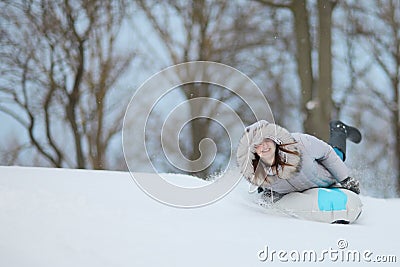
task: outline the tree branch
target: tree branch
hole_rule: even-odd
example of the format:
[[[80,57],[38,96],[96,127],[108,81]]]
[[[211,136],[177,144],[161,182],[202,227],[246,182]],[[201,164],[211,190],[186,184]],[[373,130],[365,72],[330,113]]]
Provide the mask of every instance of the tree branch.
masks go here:
[[[254,0],[254,1],[259,3],[263,5],[275,8],[291,8],[291,3],[293,1],[290,1],[290,3],[287,4],[277,3],[273,0]],[[296,1],[298,0],[293,0]]]

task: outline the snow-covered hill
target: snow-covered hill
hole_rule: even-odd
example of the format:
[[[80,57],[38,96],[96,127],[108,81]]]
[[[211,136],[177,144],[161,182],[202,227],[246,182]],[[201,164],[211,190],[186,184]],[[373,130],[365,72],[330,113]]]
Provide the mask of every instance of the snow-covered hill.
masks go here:
[[[196,209],[180,209],[164,205],[150,198],[138,188],[128,173],[119,172],[57,169],[13,167],[0,167],[0,266],[14,267],[95,266],[202,266],[272,266],[286,264],[309,266],[310,259],[324,265],[362,266],[368,262],[368,266],[383,266],[376,261],[397,261],[397,263],[385,263],[384,266],[396,266],[400,262],[399,221],[400,199],[387,200],[362,197],[364,208],[363,214],[355,225],[333,225],[301,220],[261,208],[253,204],[245,182],[241,183],[226,197],[214,204]],[[168,176],[171,181],[194,187],[204,182],[192,177],[172,174]]]

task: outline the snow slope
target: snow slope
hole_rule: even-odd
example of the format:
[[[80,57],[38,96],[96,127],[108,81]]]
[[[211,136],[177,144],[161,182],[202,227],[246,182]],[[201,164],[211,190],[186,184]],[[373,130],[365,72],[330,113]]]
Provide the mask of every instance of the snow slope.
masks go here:
[[[57,169],[13,167],[0,167],[0,266],[14,267],[94,266],[253,266],[310,265],[305,259],[295,262],[297,256],[313,249],[317,254],[321,265],[364,266],[364,257],[358,262],[337,257],[350,250],[368,254],[368,266],[397,266],[400,261],[399,221],[400,199],[385,200],[363,197],[364,211],[358,222],[352,225],[333,225],[301,220],[261,208],[253,204],[247,190],[247,184],[243,181],[226,197],[214,204],[196,209],[182,209],[166,206],[150,198],[138,188],[128,173],[119,172]],[[188,176],[170,174],[168,180],[192,186],[203,184],[201,180]],[[260,260],[268,254],[260,252],[265,249],[277,252],[265,261]],[[398,263],[374,263],[374,260],[390,260]],[[340,249],[341,244],[347,244],[346,248]]]

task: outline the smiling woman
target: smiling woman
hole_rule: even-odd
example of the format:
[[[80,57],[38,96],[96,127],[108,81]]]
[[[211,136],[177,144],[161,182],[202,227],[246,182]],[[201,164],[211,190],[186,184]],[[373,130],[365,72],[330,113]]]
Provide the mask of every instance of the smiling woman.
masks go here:
[[[344,163],[345,155],[345,143],[347,139],[357,143],[361,141],[361,134],[354,128],[346,125],[339,121],[335,121],[330,124],[331,130],[330,144],[308,134],[296,133],[290,133],[282,127],[262,120],[247,127],[239,143],[237,154],[238,163],[242,174],[251,183],[250,193],[257,191],[262,193],[258,202],[263,207],[275,207],[300,217],[319,221],[330,222],[350,223],[356,220],[360,214],[362,205],[357,195],[360,191],[358,181],[348,175],[349,171]]]
[[[261,143],[255,146],[256,151],[254,154],[255,159],[252,162],[253,167],[255,172],[259,164],[260,158],[262,162],[262,165],[270,169],[266,173],[272,174],[279,175],[279,167],[284,168],[285,166],[289,166],[294,167],[295,165],[286,161],[285,156],[281,153],[287,153],[291,155],[295,155],[300,157],[299,152],[290,150],[284,147],[290,145],[294,145],[296,142],[283,144],[279,140],[275,139],[275,141],[269,138],[265,138]]]
[[[345,143],[347,138],[354,142],[360,141],[361,135],[356,139],[350,135],[350,127],[338,121],[331,123],[331,145],[311,135],[299,133],[290,133],[281,126],[262,120],[247,127],[245,133],[240,141],[237,154],[239,166],[244,177],[253,185],[261,191],[266,191],[263,197],[269,197],[274,194],[277,196],[286,194],[292,192],[301,192],[308,189],[318,187],[326,188],[334,185],[338,183],[344,187],[359,194],[358,181],[349,177],[349,171],[343,161],[344,157],[338,155],[345,155]]]
[[[273,166],[275,159],[276,145],[274,141],[270,139],[266,138],[267,139],[264,139],[262,143],[256,146],[256,153],[266,165],[268,165]]]

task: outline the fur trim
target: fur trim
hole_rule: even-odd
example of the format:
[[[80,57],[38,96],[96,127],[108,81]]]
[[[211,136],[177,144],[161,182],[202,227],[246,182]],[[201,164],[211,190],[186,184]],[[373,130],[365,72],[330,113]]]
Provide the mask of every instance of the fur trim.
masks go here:
[[[261,160],[256,168],[254,172],[253,160],[255,159],[256,146],[260,144],[266,138],[273,140],[278,145],[291,143],[295,144],[286,145],[285,148],[291,151],[296,151],[300,153],[296,141],[286,129],[282,127],[264,120],[261,120],[247,127],[241,139],[240,139],[237,151],[237,162],[241,172],[248,181],[257,186],[267,186],[269,183],[266,178],[266,174],[263,167],[261,165]],[[280,155],[285,162],[293,166],[287,166],[278,169],[279,178],[284,179],[288,179],[292,177],[300,171],[301,161],[301,155],[299,156],[287,153],[280,150]]]

